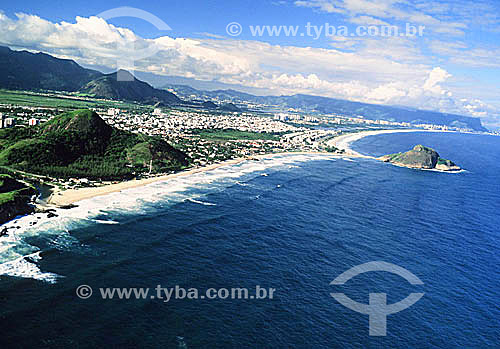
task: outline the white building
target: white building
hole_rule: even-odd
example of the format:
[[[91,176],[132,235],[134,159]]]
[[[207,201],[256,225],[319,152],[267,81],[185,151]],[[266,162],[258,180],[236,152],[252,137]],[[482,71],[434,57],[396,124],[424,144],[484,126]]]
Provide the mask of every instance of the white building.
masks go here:
[[[112,116],[119,115],[120,111],[120,109],[116,108],[109,108],[107,112],[108,117],[109,116]]]
[[[15,126],[15,119],[11,118],[8,118],[4,119],[3,123],[5,128],[9,128]]]
[[[28,122],[29,126],[35,126],[39,124],[39,120],[34,118],[30,118]]]
[[[158,116],[160,116],[162,114],[162,110],[159,108],[155,108],[153,112],[153,115]]]
[[[284,113],[277,113],[279,114],[275,114],[274,119],[274,120],[285,121],[289,120],[289,116],[291,115]]]

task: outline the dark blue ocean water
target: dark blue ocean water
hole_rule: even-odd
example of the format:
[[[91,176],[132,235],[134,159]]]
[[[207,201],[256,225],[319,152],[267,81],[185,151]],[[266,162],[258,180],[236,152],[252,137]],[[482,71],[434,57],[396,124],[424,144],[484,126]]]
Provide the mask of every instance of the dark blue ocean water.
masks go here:
[[[244,164],[174,183],[158,184],[142,189],[85,203],[92,213],[82,219],[80,211],[68,211],[69,218],[57,218],[17,238],[12,248],[22,254],[40,251],[39,255],[13,264],[5,274],[19,273],[39,278],[0,276],[0,347],[77,348],[97,347],[190,348],[360,348],[483,348],[500,346],[500,253],[500,137],[469,135],[416,133],[372,136],[358,141],[353,148],[366,154],[377,155],[407,150],[419,143],[432,147],[467,170],[459,175],[399,168],[372,160],[348,160],[317,156],[308,160],[295,157]],[[127,300],[103,300],[98,293],[100,287],[139,287],[154,288],[159,284],[166,287],[200,288],[263,287],[276,289],[273,299],[223,300],[172,300],[167,303],[157,299]],[[410,308],[388,316],[387,337],[368,336],[368,316],[345,308],[330,296],[330,292],[342,292],[358,302],[367,303],[369,292],[386,292],[388,303],[395,303],[413,292],[425,292],[424,296]],[[406,268],[423,281],[424,285],[411,285],[399,276],[385,272],[372,272],[358,275],[342,286],[330,286],[333,279],[350,268],[371,261],[385,261]],[[95,293],[88,299],[78,299],[74,290],[81,284],[91,285]],[[48,282],[53,274],[59,275],[55,283]]]

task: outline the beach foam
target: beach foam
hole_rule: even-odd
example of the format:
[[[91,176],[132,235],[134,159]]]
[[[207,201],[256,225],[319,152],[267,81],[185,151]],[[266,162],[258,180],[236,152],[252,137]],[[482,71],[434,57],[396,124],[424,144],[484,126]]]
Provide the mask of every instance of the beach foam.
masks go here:
[[[199,204],[207,206],[216,206],[216,204],[214,203],[206,202],[197,200],[193,198],[190,198],[186,200],[189,201],[193,203]]]
[[[216,204],[199,199],[208,193],[235,185],[246,185],[245,181],[258,177],[272,169],[278,170],[296,166],[296,164],[305,161],[334,159],[334,156],[317,154],[287,154],[261,157],[260,161],[244,161],[240,163],[215,168],[211,170],[194,173],[119,191],[77,202],[76,207],[69,209],[55,208],[56,217],[48,218],[46,213],[39,213],[18,218],[4,225],[8,230],[8,235],[0,238],[0,275],[6,275],[41,280],[53,283],[61,276],[48,272],[42,272],[36,262],[41,259],[39,248],[28,243],[26,238],[42,235],[49,240],[48,246],[59,250],[72,249],[82,244],[68,231],[95,224],[119,224],[122,216],[143,214],[151,211],[156,203],[172,205],[188,200],[201,205],[212,206]]]
[[[53,273],[40,271],[37,262],[41,259],[40,255],[41,251],[39,251],[34,253],[0,264],[0,275],[5,275],[24,278],[30,278],[43,281],[50,283],[56,283],[58,278],[63,277]]]

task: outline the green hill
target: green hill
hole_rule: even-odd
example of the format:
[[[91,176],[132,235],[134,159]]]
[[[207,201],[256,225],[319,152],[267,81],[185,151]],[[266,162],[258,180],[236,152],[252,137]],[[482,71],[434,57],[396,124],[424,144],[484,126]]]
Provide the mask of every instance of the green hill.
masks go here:
[[[158,103],[165,104],[170,104],[181,103],[181,100],[173,93],[163,90],[159,90],[154,88],[145,82],[136,79],[133,75],[126,71],[122,70],[114,73],[101,76],[91,81],[81,88],[80,92],[97,97],[111,99],[116,99],[141,102],[141,103],[152,104]]]
[[[153,172],[161,172],[180,169],[188,164],[186,155],[161,139],[119,130],[108,125],[95,112],[88,110],[79,110],[62,114],[39,126],[31,128],[17,128],[0,130],[0,165],[32,173],[57,177],[83,177],[91,179],[117,179],[130,178],[141,172],[149,172],[151,162]]]
[[[237,106],[232,103],[228,103],[223,105],[220,107],[221,110],[229,112],[239,112],[241,111]]]

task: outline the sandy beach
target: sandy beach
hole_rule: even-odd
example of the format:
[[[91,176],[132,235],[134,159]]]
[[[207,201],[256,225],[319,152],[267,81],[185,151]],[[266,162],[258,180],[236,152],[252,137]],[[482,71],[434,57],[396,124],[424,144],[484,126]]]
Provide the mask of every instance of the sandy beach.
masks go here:
[[[188,176],[197,173],[213,170],[217,168],[236,164],[253,159],[260,159],[266,157],[288,155],[309,155],[313,154],[317,155],[321,154],[331,156],[344,156],[368,158],[371,157],[357,153],[350,148],[350,143],[367,136],[389,133],[412,132],[421,132],[427,130],[417,129],[387,130],[365,131],[339,136],[328,142],[328,145],[337,147],[345,150],[345,154],[340,155],[331,153],[321,152],[287,152],[259,155],[229,160],[219,163],[197,168],[187,170],[172,174],[137,180],[133,180],[122,182],[115,184],[104,185],[99,187],[92,187],[75,189],[61,190],[56,189],[50,197],[48,201],[48,205],[61,206],[67,206],[83,200],[91,198],[142,186],[157,182],[164,181],[181,176]]]
[[[350,146],[351,143],[365,137],[374,135],[385,134],[397,133],[420,132],[446,132],[444,131],[439,131],[420,129],[394,129],[392,130],[383,130],[365,131],[343,135],[342,135],[331,140],[328,143],[329,146],[333,146],[339,149],[344,150],[346,155],[350,156],[367,157],[351,149]]]
[[[335,155],[331,153],[311,152],[288,152],[284,153],[279,153],[258,155],[224,161],[224,162],[213,164],[207,166],[190,169],[172,174],[137,180],[126,181],[114,184],[105,185],[97,187],[92,187],[63,190],[55,189],[51,196],[47,201],[47,205],[62,206],[67,206],[83,200],[91,198],[142,186],[157,182],[169,180],[181,176],[188,176],[197,173],[213,170],[220,167],[238,164],[244,161],[250,161],[253,159],[260,159],[266,157],[282,155],[308,155],[314,154]]]
[[[135,180],[126,181],[114,184],[105,185],[98,187],[92,187],[75,189],[61,190],[56,189],[48,200],[48,205],[63,206],[67,206],[79,201],[128,189],[142,186],[161,181],[167,180],[181,176],[185,176],[215,169],[219,167],[237,164],[248,159],[246,158],[238,158],[203,167],[195,168],[167,175]]]

